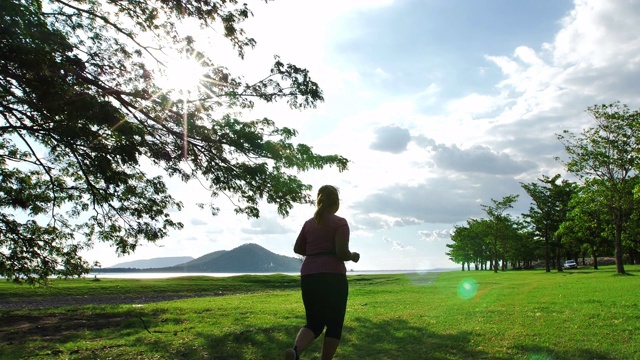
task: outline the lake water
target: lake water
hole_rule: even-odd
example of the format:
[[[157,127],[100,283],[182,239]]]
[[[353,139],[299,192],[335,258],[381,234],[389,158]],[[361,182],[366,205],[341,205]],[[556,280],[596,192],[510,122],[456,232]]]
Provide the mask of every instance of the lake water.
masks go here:
[[[92,272],[86,275],[87,278],[117,278],[124,279],[128,278],[133,279],[151,279],[168,278],[190,276],[231,277],[229,276],[248,275],[272,275],[277,273],[165,273],[142,272],[120,273],[108,273]],[[350,276],[361,275],[399,274],[419,274],[452,271],[460,270],[456,268],[449,268],[447,269],[415,270],[370,270],[350,271],[346,274]],[[300,273],[297,272],[293,273],[278,273],[276,274],[281,274],[297,276]]]

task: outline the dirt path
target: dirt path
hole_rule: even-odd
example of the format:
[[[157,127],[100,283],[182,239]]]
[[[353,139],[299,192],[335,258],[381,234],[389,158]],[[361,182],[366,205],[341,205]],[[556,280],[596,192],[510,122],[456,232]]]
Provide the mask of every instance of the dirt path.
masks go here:
[[[41,309],[74,306],[97,305],[137,304],[142,304],[191,298],[224,295],[221,293],[199,293],[197,294],[165,294],[143,295],[122,295],[78,296],[58,296],[42,298],[10,299],[4,298],[0,296],[0,310]]]

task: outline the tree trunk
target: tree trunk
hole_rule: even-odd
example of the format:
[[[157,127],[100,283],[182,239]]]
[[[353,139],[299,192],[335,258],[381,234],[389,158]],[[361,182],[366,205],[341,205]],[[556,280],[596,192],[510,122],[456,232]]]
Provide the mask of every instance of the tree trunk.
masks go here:
[[[563,270],[563,268],[561,258],[561,253],[560,248],[556,248],[555,255],[555,262],[556,268],[558,272],[562,272]]]
[[[595,246],[591,245],[590,244],[591,250],[591,251],[593,259],[593,269],[596,270],[598,269],[597,253],[595,249]]]
[[[640,253],[637,249],[633,248],[630,248],[629,251],[629,264],[631,265],[640,264]]]
[[[545,270],[546,272],[550,272],[550,266],[549,241],[548,236],[545,236]]]
[[[623,261],[623,251],[621,235],[622,233],[622,222],[619,215],[615,220],[615,251],[616,267],[617,273],[621,275],[626,273],[625,272]]]
[[[494,235],[493,246],[493,267],[494,273],[497,273],[499,268],[498,269],[499,264],[497,246],[497,238],[496,240]]]

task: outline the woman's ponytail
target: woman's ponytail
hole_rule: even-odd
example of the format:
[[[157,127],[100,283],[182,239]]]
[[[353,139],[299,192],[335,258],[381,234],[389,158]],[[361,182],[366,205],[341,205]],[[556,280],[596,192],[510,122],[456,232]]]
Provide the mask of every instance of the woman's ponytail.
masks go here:
[[[325,185],[320,187],[317,194],[317,200],[316,202],[317,208],[314,214],[314,218],[317,224],[321,224],[325,217],[335,205],[339,206],[339,196],[338,189],[331,185]]]

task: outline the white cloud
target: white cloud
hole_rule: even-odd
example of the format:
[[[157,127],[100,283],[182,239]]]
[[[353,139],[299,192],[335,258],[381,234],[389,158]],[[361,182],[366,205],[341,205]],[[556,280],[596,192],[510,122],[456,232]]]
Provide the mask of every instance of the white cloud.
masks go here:
[[[379,67],[378,67],[374,70],[374,74],[377,78],[386,80],[392,78],[392,76]]]
[[[448,112],[454,116],[461,117],[468,117],[472,118],[478,115],[486,114],[492,112],[506,104],[506,100],[501,96],[484,95],[473,93],[461,98],[449,101],[446,106]]]
[[[280,224],[277,218],[267,217],[262,217],[258,219],[251,220],[250,227],[246,227],[241,229],[242,233],[255,235],[262,234],[266,235],[269,234],[287,234],[293,231],[284,226]]]
[[[640,2],[636,0],[619,1],[599,0],[575,0],[575,7],[568,16],[562,20],[563,28],[557,35],[553,43],[547,46],[553,48],[554,61],[558,66],[567,67],[580,64],[595,68],[620,67],[625,68],[640,61],[640,38],[636,29],[640,20],[639,8]]]
[[[503,152],[499,153],[494,151],[487,146],[479,145],[474,145],[467,149],[459,149],[456,145],[450,146],[439,145],[433,147],[435,154],[433,158],[436,165],[441,168],[449,170],[453,170],[465,173],[481,173],[499,175],[518,175],[533,169],[537,166],[534,162],[527,160],[515,160],[508,154]]]
[[[421,237],[422,240],[429,242],[445,240],[450,239],[452,234],[453,234],[453,230],[434,230],[432,231],[419,231],[418,233]]]
[[[375,130],[376,136],[375,140],[370,146],[371,149],[379,151],[388,152],[394,154],[398,154],[405,151],[411,139],[411,136],[408,130],[397,126],[384,126],[378,128]]]
[[[422,224],[424,221],[411,217],[396,218],[387,215],[375,214],[368,214],[358,213],[353,215],[353,219],[352,228],[363,230],[372,230],[389,229],[395,227],[402,227]]]
[[[392,244],[392,250],[399,251],[411,251],[415,250],[415,248],[411,246],[407,246],[398,241],[390,239],[389,237],[383,237],[383,241],[388,244]]]
[[[192,224],[190,225],[199,226],[205,225],[208,223],[206,222],[196,218],[192,218],[190,222]]]
[[[440,94],[442,90],[440,86],[436,82],[431,82],[428,87],[412,96],[414,101],[423,104],[430,105],[434,104],[438,98],[439,93]]]

